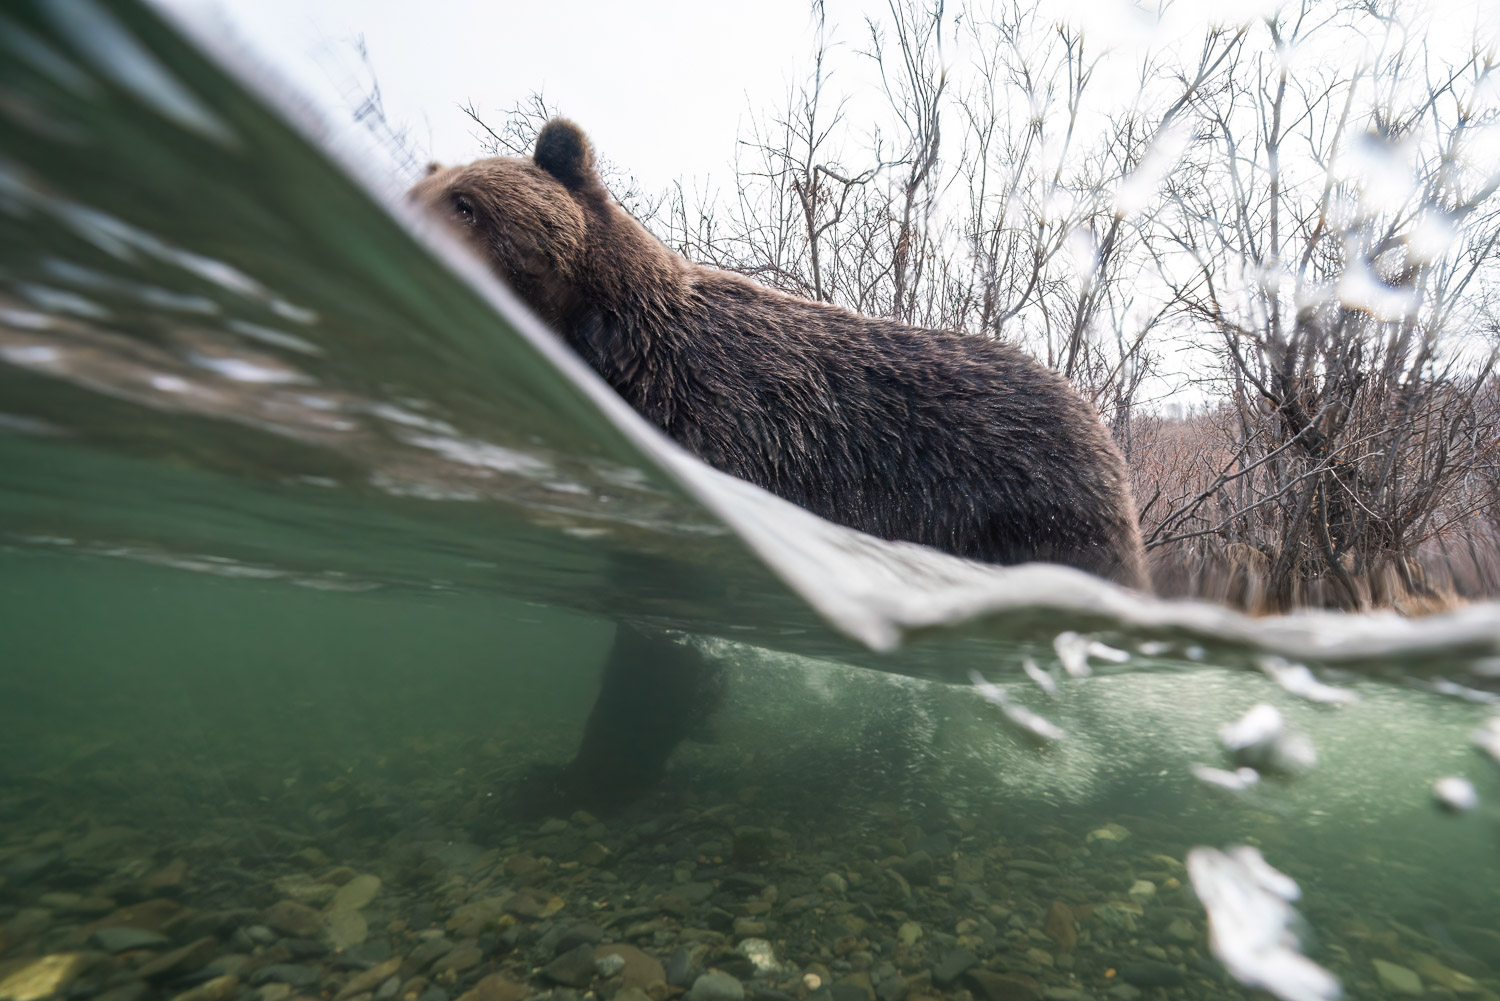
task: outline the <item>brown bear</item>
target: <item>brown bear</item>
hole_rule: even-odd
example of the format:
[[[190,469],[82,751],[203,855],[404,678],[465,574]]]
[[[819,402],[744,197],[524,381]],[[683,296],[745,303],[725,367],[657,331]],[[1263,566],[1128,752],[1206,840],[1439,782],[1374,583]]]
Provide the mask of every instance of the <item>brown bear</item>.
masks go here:
[[[1072,566],[1137,589],[1148,587],[1143,547],[1125,462],[1093,410],[1064,379],[1013,346],[991,338],[918,328],[783,294],[733,273],[691,263],[664,246],[613,200],[594,169],[591,146],[577,125],[555,118],[541,130],[532,159],[498,158],[430,172],[411,195],[454,221],[492,268],[638,412],[706,462],[833,521],[887,539],[917,542],[960,556],[1001,564],[1043,561]],[[650,785],[692,721],[715,698],[717,673],[689,648],[661,637],[622,628],[578,758],[547,784],[557,807],[628,801]]]

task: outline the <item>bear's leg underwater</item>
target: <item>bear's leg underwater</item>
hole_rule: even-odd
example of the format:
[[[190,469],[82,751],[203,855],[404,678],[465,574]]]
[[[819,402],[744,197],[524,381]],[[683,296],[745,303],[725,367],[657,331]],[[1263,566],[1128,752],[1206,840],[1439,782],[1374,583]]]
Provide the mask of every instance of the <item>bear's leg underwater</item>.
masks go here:
[[[685,644],[662,633],[621,623],[604,665],[600,690],[587,721],[582,741],[574,759],[562,767],[541,766],[527,775],[522,784],[520,808],[529,815],[563,814],[581,808],[605,814],[636,801],[657,783],[674,748],[722,703],[725,690],[725,669],[693,645]]]

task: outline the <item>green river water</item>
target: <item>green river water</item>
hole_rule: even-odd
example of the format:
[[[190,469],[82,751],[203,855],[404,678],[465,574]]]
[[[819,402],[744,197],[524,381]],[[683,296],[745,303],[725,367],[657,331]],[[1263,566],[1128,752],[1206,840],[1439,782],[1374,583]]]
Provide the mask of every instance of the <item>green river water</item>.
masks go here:
[[[1012,999],[1500,997],[1500,608],[1475,606],[1428,620],[1324,615],[1253,621],[1207,606],[1146,600],[1059,568],[990,569],[844,531],[702,466],[646,427],[497,285],[335,151],[296,100],[140,5],[61,0],[0,7],[0,1001],[64,997],[238,999],[732,1001],[1008,1001]],[[617,621],[679,631],[728,665],[728,701],[675,756],[661,790],[617,816],[522,817],[506,794],[533,764],[564,761],[576,746]],[[1236,754],[1223,730],[1255,708],[1269,724]]]

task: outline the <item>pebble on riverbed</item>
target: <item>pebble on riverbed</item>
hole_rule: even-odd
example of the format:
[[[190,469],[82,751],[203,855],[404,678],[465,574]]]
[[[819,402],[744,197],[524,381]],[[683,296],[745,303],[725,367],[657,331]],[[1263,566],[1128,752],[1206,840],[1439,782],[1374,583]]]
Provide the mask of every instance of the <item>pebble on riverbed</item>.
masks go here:
[[[684,997],[684,1001],[744,1001],[745,991],[740,981],[729,974],[711,971],[696,978],[691,988]]]

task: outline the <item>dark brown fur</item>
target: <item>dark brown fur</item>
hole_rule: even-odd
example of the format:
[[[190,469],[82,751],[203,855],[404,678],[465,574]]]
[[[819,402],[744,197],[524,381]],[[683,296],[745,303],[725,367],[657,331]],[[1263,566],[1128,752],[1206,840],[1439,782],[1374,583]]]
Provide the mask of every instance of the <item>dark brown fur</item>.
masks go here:
[[[961,556],[1002,564],[1043,561],[1065,564],[1138,588],[1148,587],[1142,543],[1124,461],[1092,410],[1062,378],[1002,341],[912,327],[785,295],[734,274],[688,263],[656,240],[612,199],[594,172],[592,150],[577,126],[555,119],[541,131],[532,160],[503,158],[430,172],[412,194],[454,220],[497,273],[641,414],[707,462],[829,519],[881,537],[921,543]],[[530,807],[550,812],[618,806],[638,796],[658,778],[672,749],[719,697],[723,676],[694,649],[647,632],[622,627],[605,669],[603,686],[575,761],[525,784]]]
[[[785,295],[732,273],[692,264],[670,251],[613,201],[594,173],[588,142],[572,123],[554,119],[540,134],[534,159],[495,159],[435,172],[415,187],[415,196],[456,216],[493,266],[635,409],[709,464],[763,487],[830,520],[879,536],[922,543],[962,556],[1003,564],[1042,560],[1069,565],[1137,587],[1147,587],[1143,550],[1124,460],[1091,409],[1062,378],[1003,341],[912,327]]]

